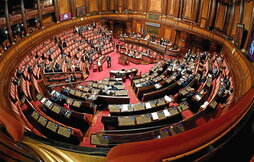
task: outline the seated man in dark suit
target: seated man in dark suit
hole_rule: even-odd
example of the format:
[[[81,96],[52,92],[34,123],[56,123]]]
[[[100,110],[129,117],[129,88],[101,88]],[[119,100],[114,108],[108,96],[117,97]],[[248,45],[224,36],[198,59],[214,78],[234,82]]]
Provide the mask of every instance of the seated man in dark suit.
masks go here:
[[[63,85],[63,90],[62,88],[61,93],[68,95],[70,94],[70,90],[69,87],[64,87]]]
[[[76,82],[77,80],[75,75],[73,74],[71,74],[71,82]]]
[[[120,45],[119,41],[117,44],[116,42],[116,46],[117,54],[119,51],[119,45],[120,47],[119,43]]]
[[[100,90],[98,92],[99,95],[107,95],[106,92],[104,92],[100,87]]]
[[[188,91],[188,92],[181,100],[181,102],[187,101],[189,104],[191,101],[192,96],[195,94],[195,89],[193,88],[192,87],[190,91]]]
[[[49,66],[46,66],[45,71],[46,73],[51,72],[52,72],[52,71]]]
[[[113,85],[111,85],[111,90],[118,90],[118,88]]]
[[[111,67],[111,57],[109,56],[106,57],[107,62],[107,66],[108,68]]]
[[[54,71],[57,72],[61,71],[60,68],[60,64],[56,63],[55,66]]]
[[[30,75],[33,71],[33,67],[32,66],[28,66],[28,73],[30,73]]]
[[[217,77],[219,73],[219,68],[218,70],[217,66],[214,66],[212,72],[213,77],[216,78]]]

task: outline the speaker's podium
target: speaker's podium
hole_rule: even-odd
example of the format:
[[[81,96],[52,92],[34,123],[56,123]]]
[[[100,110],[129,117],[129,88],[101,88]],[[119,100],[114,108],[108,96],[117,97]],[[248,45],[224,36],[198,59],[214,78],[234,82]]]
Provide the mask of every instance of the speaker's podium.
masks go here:
[[[123,55],[119,55],[118,58],[118,63],[122,65],[128,65],[128,58],[127,57]]]

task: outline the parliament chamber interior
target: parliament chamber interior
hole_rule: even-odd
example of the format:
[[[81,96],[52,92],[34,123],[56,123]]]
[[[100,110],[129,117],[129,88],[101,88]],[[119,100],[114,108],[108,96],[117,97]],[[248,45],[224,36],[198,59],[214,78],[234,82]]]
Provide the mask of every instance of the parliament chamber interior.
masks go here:
[[[122,162],[137,161],[141,162],[176,161],[254,161],[254,85],[254,0],[249,0],[0,0],[0,142],[0,158],[4,161],[55,161]]]

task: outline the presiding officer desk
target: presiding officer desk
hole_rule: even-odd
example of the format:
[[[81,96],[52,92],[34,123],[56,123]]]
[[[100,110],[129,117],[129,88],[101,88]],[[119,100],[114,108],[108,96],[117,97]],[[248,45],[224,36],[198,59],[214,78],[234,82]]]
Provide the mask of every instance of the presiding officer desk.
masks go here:
[[[180,52],[180,49],[179,48],[175,49],[172,49],[171,45],[169,43],[167,46],[163,46],[156,42],[151,42],[153,41],[146,40],[142,38],[127,37],[129,36],[125,37],[121,37],[120,39],[125,42],[129,43],[136,44],[149,48],[155,51],[165,57],[168,56],[178,56]]]

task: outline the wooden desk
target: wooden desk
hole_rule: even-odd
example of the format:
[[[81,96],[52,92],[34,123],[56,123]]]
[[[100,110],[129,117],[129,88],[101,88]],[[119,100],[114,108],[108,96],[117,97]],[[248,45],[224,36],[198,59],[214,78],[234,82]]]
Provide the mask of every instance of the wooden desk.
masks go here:
[[[109,140],[109,136],[101,134],[91,134],[91,142],[90,143],[94,145],[103,146],[108,146],[109,142],[110,144]]]
[[[132,117],[118,117],[118,125],[119,127],[123,127],[124,125],[124,127],[129,126],[127,127],[132,126],[133,126],[137,123],[135,123],[135,118],[131,116]]]
[[[152,122],[151,117],[151,115],[150,114],[146,114],[146,115],[137,116],[136,119],[136,121],[137,125],[141,125],[151,123]]]
[[[121,110],[120,106],[114,105],[109,105],[108,108],[110,113],[116,113],[117,111],[117,113],[121,112]]]
[[[72,131],[71,129],[61,126],[59,126],[59,128],[57,132],[59,134],[67,138],[70,138]]]
[[[141,104],[133,104],[133,110],[136,111],[141,111],[145,110],[145,105],[140,103]]]

